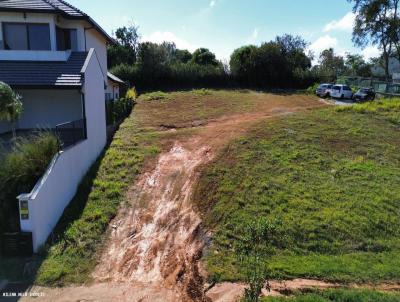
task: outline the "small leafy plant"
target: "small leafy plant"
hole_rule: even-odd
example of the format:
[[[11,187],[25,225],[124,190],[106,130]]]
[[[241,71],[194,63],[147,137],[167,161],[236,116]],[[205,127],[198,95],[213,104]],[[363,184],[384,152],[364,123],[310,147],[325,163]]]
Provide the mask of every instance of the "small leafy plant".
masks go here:
[[[281,240],[283,238],[279,222],[272,222],[264,218],[261,218],[251,223],[245,227],[245,232],[236,249],[238,259],[244,268],[246,282],[249,287],[245,289],[244,302],[258,302],[263,288],[270,290],[270,285],[268,281],[268,271],[266,263],[268,258],[275,253],[274,243]]]

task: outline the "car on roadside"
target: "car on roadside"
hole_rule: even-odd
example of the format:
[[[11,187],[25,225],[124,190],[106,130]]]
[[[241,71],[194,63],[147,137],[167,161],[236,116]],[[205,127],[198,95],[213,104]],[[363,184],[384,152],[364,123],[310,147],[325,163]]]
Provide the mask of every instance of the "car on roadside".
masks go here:
[[[354,101],[358,102],[371,101],[375,100],[376,94],[374,89],[372,88],[360,88],[354,95],[353,97]]]
[[[352,99],[353,95],[353,91],[352,90],[348,85],[342,84],[335,84],[337,85],[333,85],[331,92],[331,94],[330,94],[332,98],[343,99]]]
[[[333,86],[332,84],[321,84],[316,90],[316,95],[322,97],[329,97],[331,94],[331,90]]]

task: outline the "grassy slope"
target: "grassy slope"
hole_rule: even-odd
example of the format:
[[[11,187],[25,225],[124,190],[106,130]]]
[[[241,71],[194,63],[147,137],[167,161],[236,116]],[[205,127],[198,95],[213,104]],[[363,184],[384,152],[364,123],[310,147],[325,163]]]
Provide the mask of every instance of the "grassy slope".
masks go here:
[[[299,294],[292,297],[274,297],[266,298],[262,299],[262,302],[373,302],[377,301],[382,302],[400,302],[400,294],[396,293],[385,293],[377,292],[369,290],[357,290],[335,289],[336,290],[316,291],[311,293]]]
[[[400,279],[400,223],[399,219],[400,203],[400,139],[399,124],[400,101],[389,104],[361,105],[357,107],[337,110],[333,108],[295,115],[273,122],[265,122],[254,127],[246,137],[233,143],[204,171],[196,192],[195,201],[204,216],[205,225],[214,230],[213,241],[206,256],[208,270],[214,278],[229,280],[242,279],[241,270],[234,253],[235,242],[240,239],[242,226],[257,217],[263,216],[281,220],[287,235],[284,246],[276,249],[276,254],[268,263],[273,278],[311,277],[339,281],[371,281]]]
[[[125,199],[125,193],[129,186],[133,184],[145,161],[155,157],[161,149],[168,147],[173,138],[189,135],[196,129],[180,129],[175,132],[160,131],[160,125],[175,125],[179,127],[190,126],[193,121],[204,121],[227,114],[231,114],[250,110],[256,105],[258,100],[252,92],[196,90],[190,92],[154,93],[141,96],[132,114],[121,126],[103,157],[96,163],[83,181],[76,196],[64,213],[53,236],[43,254],[33,260],[41,262],[36,278],[36,283],[44,285],[62,285],[70,283],[80,283],[90,280],[90,273],[96,264],[97,254],[100,248],[109,222],[115,215],[119,206]],[[8,259],[0,258],[0,277],[5,277],[11,280],[21,280],[25,262],[32,259]]]

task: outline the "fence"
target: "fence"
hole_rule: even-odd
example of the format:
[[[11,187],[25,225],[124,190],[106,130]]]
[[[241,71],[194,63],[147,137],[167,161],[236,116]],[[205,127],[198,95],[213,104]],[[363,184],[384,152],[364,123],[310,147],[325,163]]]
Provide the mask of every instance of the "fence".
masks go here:
[[[60,142],[60,147],[63,149],[76,144],[81,141],[85,140],[87,138],[86,129],[86,119],[82,119],[78,120],[56,125],[56,134]]]
[[[350,86],[358,88],[365,87],[372,87],[378,93],[383,95],[392,96],[400,96],[400,83],[388,82],[372,78],[352,77],[340,77],[336,80],[338,84],[346,84]]]

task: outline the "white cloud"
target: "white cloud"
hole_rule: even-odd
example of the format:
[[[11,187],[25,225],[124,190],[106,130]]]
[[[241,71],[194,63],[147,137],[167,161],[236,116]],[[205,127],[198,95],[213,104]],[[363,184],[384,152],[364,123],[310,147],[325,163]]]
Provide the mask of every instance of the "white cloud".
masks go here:
[[[331,36],[327,34],[328,35],[323,36],[319,38],[311,44],[308,48],[309,51],[311,51],[317,56],[324,50],[330,48],[334,48],[338,45],[338,41],[337,38]]]
[[[351,12],[348,12],[344,17],[339,20],[335,20],[330,22],[326,24],[323,30],[325,32],[334,31],[332,30],[348,31],[352,31],[355,20],[355,14]]]
[[[192,52],[198,48],[197,46],[177,36],[173,33],[168,31],[160,32],[162,31],[156,31],[149,35],[144,35],[142,39],[143,42],[152,42],[160,44],[166,41],[169,42],[173,42],[175,43],[177,48],[182,49],[186,49]]]
[[[375,46],[369,46],[364,49],[363,49],[361,53],[362,53],[363,57],[367,60],[371,59],[369,58],[377,57],[381,54],[380,50]]]
[[[259,32],[260,32],[259,28],[254,28],[254,29],[247,41],[248,44],[251,44],[256,42],[259,36]]]
[[[210,7],[214,7],[216,4],[216,0],[211,0],[210,4],[209,5]]]

